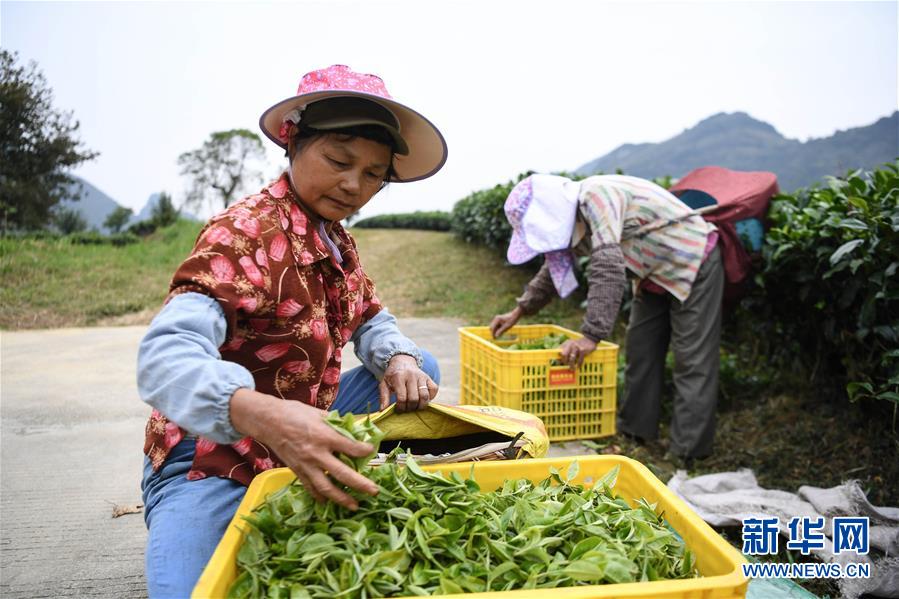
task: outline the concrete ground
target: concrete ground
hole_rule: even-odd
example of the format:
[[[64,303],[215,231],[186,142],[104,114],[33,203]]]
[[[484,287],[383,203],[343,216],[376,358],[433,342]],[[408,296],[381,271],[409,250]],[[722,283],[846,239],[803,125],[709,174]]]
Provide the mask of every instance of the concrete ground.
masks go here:
[[[136,387],[136,352],[146,326],[129,326],[0,333],[0,555],[0,596],[7,598],[66,597],[146,597],[142,556],[147,533],[140,513],[111,518],[114,506],[131,506],[141,503],[140,486],[143,434],[149,410],[139,399]],[[400,328],[406,335],[435,355],[442,369],[442,386],[437,400],[442,403],[458,404],[459,393],[458,321],[447,319],[399,319]],[[552,446],[550,455],[592,453],[578,443]],[[351,351],[345,351],[345,370],[359,365]]]

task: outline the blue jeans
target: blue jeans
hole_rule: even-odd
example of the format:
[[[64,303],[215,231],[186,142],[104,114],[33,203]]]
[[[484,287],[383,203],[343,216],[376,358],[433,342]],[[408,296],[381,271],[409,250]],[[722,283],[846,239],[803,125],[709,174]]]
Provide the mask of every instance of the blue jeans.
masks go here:
[[[195,443],[194,439],[185,439],[175,446],[159,471],[155,473],[145,457],[142,484],[145,520],[148,530],[145,564],[149,597],[179,599],[188,597],[225,531],[246,491],[246,487],[230,479],[214,477],[189,482],[186,477],[194,457]],[[362,414],[377,411],[379,404],[378,381],[365,367],[358,367],[341,375],[339,392],[331,409],[342,413]],[[422,350],[423,362],[422,369],[439,385],[440,375],[436,359],[428,352]]]

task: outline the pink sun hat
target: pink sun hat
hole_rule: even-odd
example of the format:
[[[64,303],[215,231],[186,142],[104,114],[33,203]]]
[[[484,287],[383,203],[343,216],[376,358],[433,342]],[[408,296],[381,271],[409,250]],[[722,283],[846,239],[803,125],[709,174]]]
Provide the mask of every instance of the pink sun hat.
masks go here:
[[[282,148],[287,149],[289,124],[305,121],[315,128],[325,130],[355,125],[376,124],[386,129],[396,142],[397,150],[394,160],[395,174],[390,181],[409,182],[431,177],[446,163],[448,152],[445,139],[435,125],[418,112],[394,100],[387,90],[383,80],[375,75],[355,72],[345,65],[333,65],[326,68],[309,72],[302,77],[295,95],[279,102],[267,109],[259,119],[260,127],[267,137]],[[310,108],[318,102],[342,97],[341,102],[326,102]]]

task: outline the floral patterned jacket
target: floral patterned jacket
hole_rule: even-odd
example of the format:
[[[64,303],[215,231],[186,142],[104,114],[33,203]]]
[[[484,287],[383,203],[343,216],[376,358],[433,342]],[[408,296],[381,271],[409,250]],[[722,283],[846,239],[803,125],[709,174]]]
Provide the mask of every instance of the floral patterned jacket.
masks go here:
[[[222,358],[243,365],[252,373],[257,391],[327,409],[336,398],[341,370],[341,351],[356,329],[382,309],[373,285],[362,269],[354,240],[338,222],[331,226],[332,239],[342,256],[342,263],[335,258],[319,234],[320,219],[305,212],[295,198],[285,174],[258,194],[244,198],[210,220],[201,232],[190,256],[180,266],[172,279],[169,298],[184,292],[200,292],[215,298],[223,310],[229,327],[225,343],[219,348]],[[198,436],[195,457],[188,478],[197,479],[212,476],[225,476],[247,485],[261,471],[283,465],[275,454],[261,443],[249,437],[227,446]],[[154,409],[147,424],[144,451],[156,470],[187,432]]]

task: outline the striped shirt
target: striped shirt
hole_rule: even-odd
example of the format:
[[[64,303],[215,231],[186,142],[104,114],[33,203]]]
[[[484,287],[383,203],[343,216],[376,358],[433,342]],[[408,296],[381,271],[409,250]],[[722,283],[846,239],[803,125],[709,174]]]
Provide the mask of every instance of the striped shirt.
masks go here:
[[[620,175],[599,175],[582,180],[579,201],[581,214],[589,224],[594,247],[612,244],[620,245],[627,269],[640,279],[648,279],[683,302],[687,299],[702,262],[708,234],[716,228],[698,215],[686,217],[692,210],[667,190],[649,181],[635,177]],[[669,221],[676,222],[641,235],[636,234],[640,226]]]

